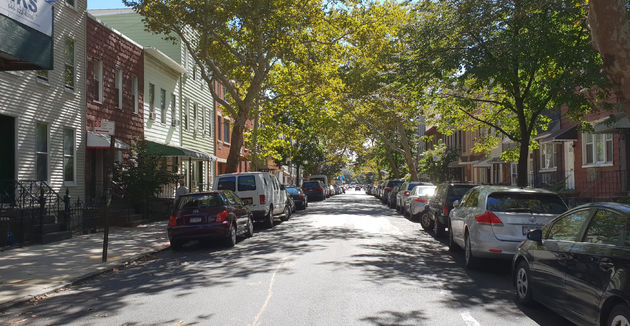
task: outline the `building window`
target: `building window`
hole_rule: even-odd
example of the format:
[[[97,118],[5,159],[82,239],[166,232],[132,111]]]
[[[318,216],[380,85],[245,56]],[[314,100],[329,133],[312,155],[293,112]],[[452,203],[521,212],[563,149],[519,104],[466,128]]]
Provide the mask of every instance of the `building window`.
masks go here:
[[[221,116],[218,116],[217,123],[217,139],[220,140],[222,139],[221,136],[222,131],[221,126],[222,121]]]
[[[177,119],[176,100],[176,96],[175,94],[171,94],[171,104],[170,102],[171,110],[171,117],[172,121],[171,124],[173,127],[177,126]]]
[[[37,181],[48,181],[48,127],[46,124],[38,123],[36,125],[36,177]]]
[[[74,54],[74,40],[68,38],[65,41],[64,55],[65,59],[65,70],[64,74],[65,86],[70,89],[74,90],[75,78]]]
[[[160,89],[160,101],[161,119],[161,123],[166,123],[166,92],[164,89]]]
[[[185,99],[184,104],[183,120],[185,130],[188,130],[189,126],[188,116],[189,114],[189,100],[187,99]]]
[[[122,110],[123,109],[122,104],[122,95],[123,77],[123,73],[120,69],[116,71],[115,80],[115,87],[117,102],[117,107]]]
[[[74,182],[75,179],[74,174],[74,162],[75,152],[75,133],[73,129],[64,128],[63,148],[64,180],[66,182]]]
[[[38,70],[37,73],[37,79],[39,80],[48,82],[49,78],[49,71],[47,70]]]
[[[229,143],[230,141],[230,124],[229,120],[225,120],[224,123],[224,142]]]
[[[151,83],[149,85],[149,119],[155,119],[155,115],[154,111],[155,107],[155,85]]]
[[[542,143],[540,149],[540,159],[541,157],[540,168],[543,169],[554,169],[557,167],[556,156],[556,147],[554,143]]]
[[[197,68],[196,66],[193,66],[192,72],[192,76],[193,80],[196,80]]]
[[[132,87],[134,106],[134,113],[137,114],[139,113],[139,108],[138,104],[139,100],[138,87],[138,80],[137,76],[133,76],[132,79]]]
[[[96,61],[94,64],[94,82],[93,97],[95,101],[102,103],[103,101],[103,65],[102,61]]]
[[[206,130],[205,125],[206,121],[205,119],[206,111],[205,107],[202,107],[201,112],[201,127],[204,135],[206,134]]]
[[[193,117],[192,115],[193,123],[193,128],[195,132],[197,129],[197,103],[194,103],[193,106]]]
[[[587,134],[582,134],[582,147],[583,155],[582,153],[583,165],[609,165],[613,163],[613,134]]]
[[[75,8],[75,0],[65,0],[66,4],[74,8]]]

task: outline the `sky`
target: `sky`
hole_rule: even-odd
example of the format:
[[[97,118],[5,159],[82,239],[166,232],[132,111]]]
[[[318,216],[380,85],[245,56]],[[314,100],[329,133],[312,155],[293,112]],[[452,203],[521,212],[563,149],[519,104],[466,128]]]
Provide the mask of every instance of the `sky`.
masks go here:
[[[125,8],[125,6],[122,2],[122,0],[87,0],[88,4],[88,9],[108,9],[121,8]]]

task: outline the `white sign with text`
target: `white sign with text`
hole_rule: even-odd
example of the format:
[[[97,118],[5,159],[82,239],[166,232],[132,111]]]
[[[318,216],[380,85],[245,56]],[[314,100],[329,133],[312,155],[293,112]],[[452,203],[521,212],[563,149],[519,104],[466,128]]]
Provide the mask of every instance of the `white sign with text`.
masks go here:
[[[48,36],[52,36],[53,26],[53,5],[57,0],[0,0],[0,14],[4,15],[16,21],[34,29]],[[7,33],[10,31],[2,31]]]

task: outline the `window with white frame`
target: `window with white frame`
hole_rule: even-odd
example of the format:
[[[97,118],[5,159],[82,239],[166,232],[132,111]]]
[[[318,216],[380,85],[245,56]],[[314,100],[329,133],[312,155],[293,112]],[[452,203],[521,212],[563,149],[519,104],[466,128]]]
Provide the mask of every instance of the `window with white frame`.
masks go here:
[[[37,123],[36,126],[36,177],[37,181],[48,181],[48,125],[41,123]]]
[[[151,119],[155,119],[155,93],[155,85],[151,83],[149,83],[149,118]]]
[[[103,101],[103,62],[101,61],[95,61],[93,66],[94,72],[94,84],[93,94],[92,94],[95,101],[102,103]]]
[[[75,160],[75,130],[68,128],[64,128],[63,143],[63,155],[64,173],[63,171],[64,178],[64,182],[75,182],[75,170],[74,166]]]
[[[197,119],[197,103],[193,103],[193,108],[192,121],[193,119],[192,126],[194,131],[198,130],[197,129],[197,124],[198,126]]]
[[[66,88],[74,90],[75,82],[75,67],[74,48],[75,44],[73,39],[68,38],[65,40],[64,55],[64,60],[65,65],[64,76],[64,80]]]
[[[164,89],[160,89],[160,101],[161,119],[161,123],[166,123],[166,92]]]
[[[587,166],[592,165],[596,166],[599,165],[609,165],[613,163],[613,134],[592,134],[586,133],[582,135],[582,155],[583,165]]]
[[[186,98],[184,102],[183,119],[184,129],[187,130],[189,129],[189,123],[188,119],[189,113],[189,100],[187,99]]]
[[[554,143],[550,142],[541,144],[540,149],[540,169],[557,169],[556,154],[556,147]]]
[[[170,105],[171,109],[171,124],[173,127],[177,126],[177,107],[176,96],[175,94],[171,94],[171,101]]]
[[[205,125],[206,121],[205,117],[206,115],[206,109],[207,108],[203,107],[201,109],[201,128],[203,132],[203,134],[206,134],[206,130]]]
[[[224,136],[223,141],[227,143],[230,143],[230,124],[229,120],[225,120],[224,123]]]
[[[134,106],[134,113],[137,114],[139,113],[139,107],[138,103],[139,99],[138,86],[138,80],[137,76],[133,76],[132,79],[132,87]]]
[[[118,69],[116,72],[115,77],[115,87],[117,102],[117,107],[121,110],[123,109],[122,102],[122,98],[123,74],[122,70]]]

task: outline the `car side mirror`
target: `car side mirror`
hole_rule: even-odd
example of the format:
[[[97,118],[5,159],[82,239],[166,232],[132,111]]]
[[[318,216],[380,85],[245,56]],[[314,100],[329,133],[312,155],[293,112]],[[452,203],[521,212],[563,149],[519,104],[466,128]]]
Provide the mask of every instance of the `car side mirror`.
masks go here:
[[[460,202],[459,200],[455,200],[453,203],[453,207],[459,207],[460,203]]]
[[[533,241],[538,242],[538,243],[542,242],[542,230],[538,229],[534,229],[536,230],[532,230],[527,233],[527,239]]]

